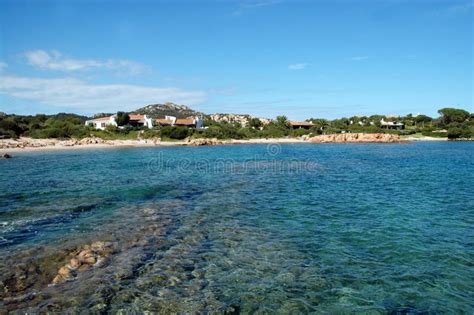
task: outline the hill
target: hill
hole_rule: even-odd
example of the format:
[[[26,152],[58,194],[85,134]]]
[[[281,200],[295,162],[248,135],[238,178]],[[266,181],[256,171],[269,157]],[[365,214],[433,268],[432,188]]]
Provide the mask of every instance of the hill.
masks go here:
[[[166,103],[164,104],[154,104],[148,105],[133,111],[133,113],[140,114],[145,114],[153,118],[163,117],[164,115],[174,116],[178,118],[186,118],[192,116],[200,116],[205,114],[196,111],[184,105],[179,105],[172,103]]]

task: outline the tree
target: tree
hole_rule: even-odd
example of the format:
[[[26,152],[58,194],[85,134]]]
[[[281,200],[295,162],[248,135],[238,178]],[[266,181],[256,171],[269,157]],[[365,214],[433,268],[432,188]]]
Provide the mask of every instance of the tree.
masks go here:
[[[455,122],[460,123],[464,122],[469,119],[470,115],[470,113],[466,111],[461,109],[451,108],[444,108],[439,110],[438,111],[438,112],[441,116],[441,121],[443,125],[447,126],[452,123]]]
[[[433,119],[430,117],[426,115],[420,115],[422,114],[418,115],[414,118],[417,123],[427,123],[432,121]]]
[[[466,127],[452,127],[448,129],[448,138],[451,139],[466,138],[471,138],[473,135],[470,129]]]
[[[324,119],[322,119],[312,118],[308,120],[313,124],[312,130],[319,134],[321,134],[323,130],[324,130],[331,125],[330,124],[328,120]]]
[[[277,116],[276,119],[276,124],[280,127],[284,128],[288,128],[289,126],[289,122],[286,116],[282,115],[283,116]]]
[[[258,129],[258,128],[262,127],[262,121],[261,123],[260,119],[256,118],[251,118],[249,122],[249,126],[252,128]]]
[[[8,117],[4,119],[1,119],[0,122],[0,129],[2,129],[6,131],[8,131],[8,130],[15,134],[16,136],[20,136],[22,134],[23,130],[15,119],[14,117]]]
[[[123,126],[128,124],[130,120],[130,118],[128,114],[124,112],[117,112],[117,116],[116,121],[118,126]]]
[[[463,133],[463,129],[462,129],[458,127],[453,127],[448,129],[448,138],[451,139],[456,139],[461,138]]]
[[[432,118],[426,115],[423,115],[421,114],[414,117],[415,124],[417,125],[421,124],[423,128],[424,127],[426,123],[427,124],[431,123],[433,120]]]
[[[350,123],[349,119],[345,118],[340,118],[342,119],[337,119],[333,120],[332,125],[333,127],[338,129],[343,130],[347,129],[350,124]]]

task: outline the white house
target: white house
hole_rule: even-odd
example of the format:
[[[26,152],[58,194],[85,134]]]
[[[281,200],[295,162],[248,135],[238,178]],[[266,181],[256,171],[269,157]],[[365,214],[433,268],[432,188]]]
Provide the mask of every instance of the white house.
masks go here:
[[[382,118],[380,122],[381,124],[381,128],[388,129],[392,129],[401,130],[405,129],[405,125],[403,123],[395,121],[386,121]]]
[[[116,121],[116,114],[111,116],[98,118],[86,121],[84,125],[93,127],[96,129],[104,130],[108,126],[113,126],[117,127],[118,125]],[[129,114],[129,125],[139,127],[144,126],[148,128],[153,128],[153,120],[145,115],[133,114]]]
[[[98,118],[90,120],[87,120],[85,123],[86,126],[91,126],[95,128],[96,129],[104,130],[107,126],[113,126],[117,127],[118,126],[116,121],[115,114],[111,116]]]
[[[129,119],[130,117],[129,123],[130,125],[139,127],[144,126],[148,128],[153,128],[153,120],[146,115],[134,114],[129,114]]]
[[[179,119],[174,116],[165,116],[165,118],[163,119],[156,119],[156,123],[162,126],[183,126],[201,129],[201,128],[205,127],[203,125],[203,120],[199,117],[193,117],[185,119]]]

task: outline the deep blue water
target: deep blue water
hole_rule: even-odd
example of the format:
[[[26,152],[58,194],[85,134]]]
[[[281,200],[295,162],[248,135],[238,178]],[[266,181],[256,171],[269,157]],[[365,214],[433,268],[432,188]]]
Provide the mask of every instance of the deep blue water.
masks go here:
[[[332,144],[245,145],[197,147],[111,149],[17,153],[13,159],[0,161],[0,271],[4,287],[0,293],[11,302],[0,303],[0,310],[71,310],[188,312],[295,313],[388,313],[413,314],[474,313],[474,142],[422,142],[409,144]],[[96,240],[113,241],[117,250],[104,264],[85,271],[74,280],[57,286],[44,285],[55,275],[50,272],[60,267],[70,249]],[[14,293],[7,293],[5,283],[16,283],[12,264],[36,265],[28,274],[32,284]]]

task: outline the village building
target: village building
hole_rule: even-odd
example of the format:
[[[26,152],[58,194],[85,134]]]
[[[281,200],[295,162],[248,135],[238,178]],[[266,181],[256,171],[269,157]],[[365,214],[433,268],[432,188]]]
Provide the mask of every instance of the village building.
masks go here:
[[[314,124],[310,122],[305,122],[291,121],[290,120],[289,125],[292,129],[309,129],[314,126]]]
[[[146,115],[134,114],[129,114],[129,122],[128,124],[135,127],[142,127],[153,128],[153,120]]]
[[[395,121],[386,121],[382,118],[380,122],[381,124],[381,128],[384,129],[402,130],[405,129],[405,125],[401,122]]]
[[[86,126],[90,126],[96,128],[94,129],[104,130],[108,126],[112,126],[117,127],[117,123],[114,115],[111,116],[103,117],[102,117],[90,120],[87,120],[85,123]]]
[[[165,118],[159,118],[155,120],[156,124],[160,125],[161,126],[172,126],[174,125],[176,121],[176,117],[172,116],[165,116]]]
[[[160,125],[161,126],[183,126],[187,127],[200,129],[204,127],[203,121],[202,119],[198,117],[182,119],[174,117],[175,116],[165,116],[165,118],[159,118],[155,120],[156,124]]]
[[[107,126],[111,126],[118,127],[117,120],[116,122],[117,116],[113,115],[111,116],[103,117],[90,120],[87,120],[85,123],[86,126],[91,126],[97,129],[101,130],[105,130]],[[142,127],[153,128],[153,120],[145,115],[133,114],[129,114],[129,121],[128,125],[136,127]]]

